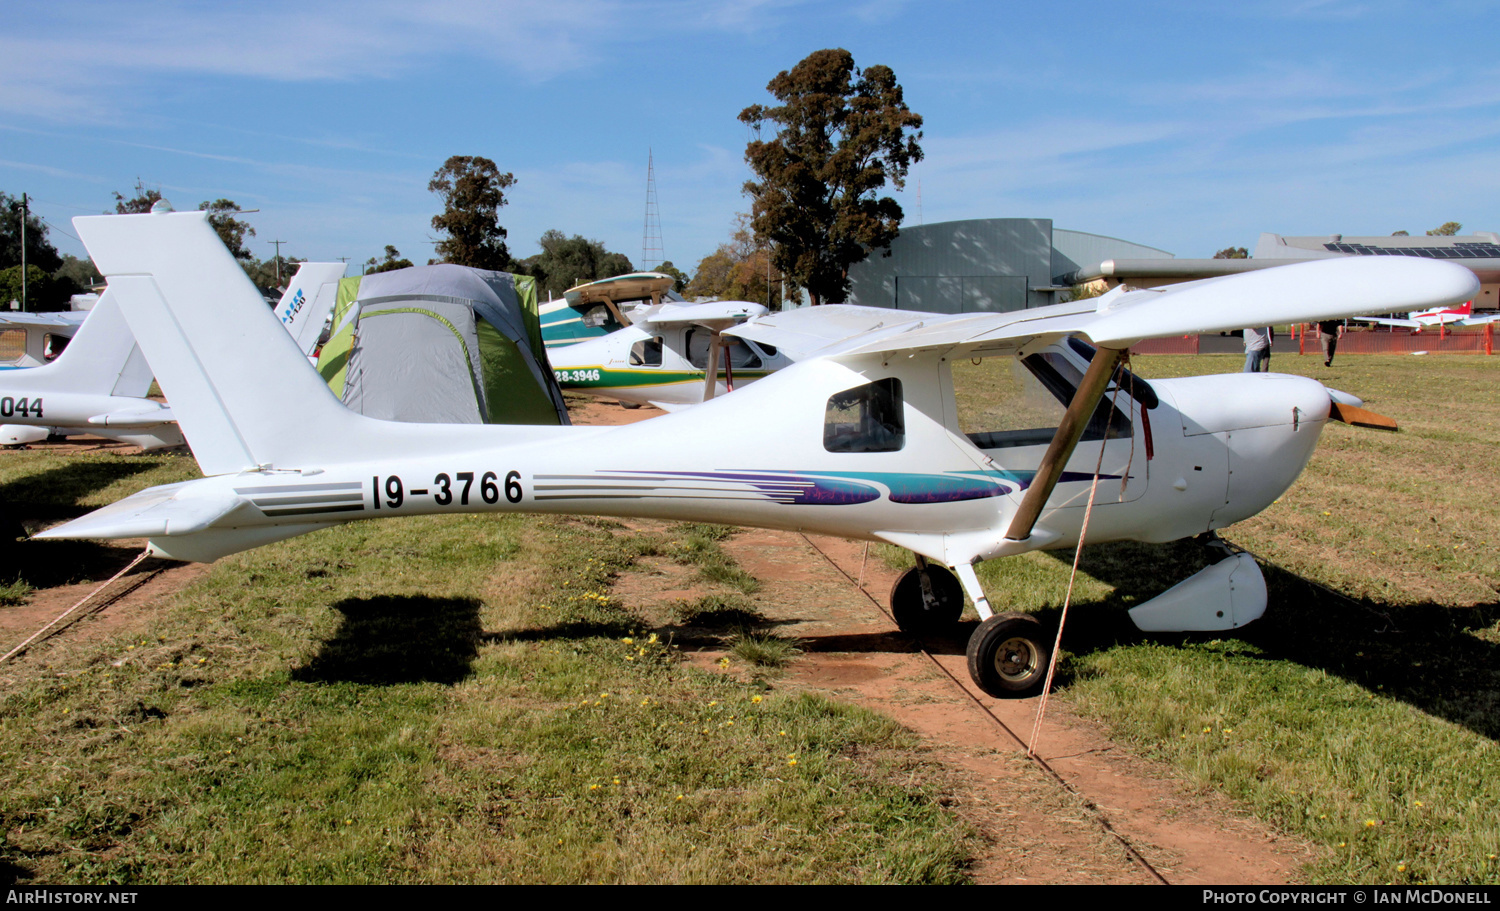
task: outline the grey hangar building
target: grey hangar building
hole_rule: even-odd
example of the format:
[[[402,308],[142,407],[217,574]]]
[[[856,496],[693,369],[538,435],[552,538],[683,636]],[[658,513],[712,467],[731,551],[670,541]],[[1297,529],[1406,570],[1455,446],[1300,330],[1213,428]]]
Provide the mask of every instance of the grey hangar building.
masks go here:
[[[1399,255],[1451,260],[1472,269],[1482,282],[1475,309],[1500,309],[1500,235],[1490,232],[1451,236],[1324,236],[1296,237],[1262,233],[1250,259],[1178,259],[1168,252],[1142,244],[1097,234],[1055,228],[1049,218],[997,218],[944,222],[903,228],[886,257],[878,250],[850,269],[850,304],[945,313],[1000,312],[1033,308],[1059,302],[1076,285],[1150,287],[1232,274],[1307,260],[1368,255]]]

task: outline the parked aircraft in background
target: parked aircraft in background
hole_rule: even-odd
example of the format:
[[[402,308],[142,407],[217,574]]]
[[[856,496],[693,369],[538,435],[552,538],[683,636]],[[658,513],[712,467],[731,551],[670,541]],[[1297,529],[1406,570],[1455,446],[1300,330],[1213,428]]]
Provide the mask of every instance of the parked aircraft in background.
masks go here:
[[[1423,311],[1411,311],[1406,319],[1363,316],[1354,317],[1356,320],[1384,325],[1407,327],[1419,330],[1432,326],[1463,326],[1480,325],[1500,320],[1500,314],[1475,315],[1472,311],[1472,300],[1456,306],[1430,308]]]
[[[604,336],[549,350],[549,359],[560,386],[631,404],[652,404],[669,411],[698,403],[762,377],[792,362],[774,347],[729,337],[726,333],[745,320],[768,313],[763,305],[738,301],[718,301],[699,304],[667,303],[637,308],[630,314],[631,324]]]
[[[631,324],[630,312],[638,307],[685,301],[673,289],[674,277],[662,273],[642,272],[612,277],[578,285],[566,291],[563,298],[539,303],[539,312],[544,343],[549,349],[573,345],[609,334]]]
[[[105,291],[65,350],[51,362],[38,366],[0,372],[0,439],[0,444],[13,445],[36,442],[55,436],[85,433],[129,443],[149,450],[178,445],[184,442],[169,408],[145,397],[153,376],[109,290]]]
[[[311,359],[336,301],[339,281],[345,276],[345,263],[321,263],[303,262],[289,283],[280,301],[274,309],[276,315],[303,353]]]
[[[1256,514],[1283,493],[1301,472],[1333,410],[1329,389],[1312,379],[1274,374],[1239,374],[1141,382],[1120,367],[1128,347],[1147,338],[1345,317],[1360,310],[1439,307],[1472,298],[1478,286],[1473,272],[1448,262],[1390,257],[1326,260],[1016,312],[928,316],[837,341],[744,390],[656,420],[617,427],[405,424],[369,419],[344,409],[280,331],[202,213],[83,217],[73,221],[168,393],[205,478],[147,490],[40,534],[44,538],[144,538],[159,557],[204,561],[351,520],[426,514],[517,511],[652,517],[802,530],[891,543],[915,551],[919,563],[893,591],[893,612],[905,630],[935,629],[957,622],[967,592],[982,620],[967,644],[970,674],[995,696],[1035,693],[1042,684],[1053,640],[1030,615],[993,613],[973,567],[978,561],[1078,544],[1095,473],[1102,478],[1087,540],[1169,541],[1218,529]],[[1144,631],[1234,629],[1262,615],[1267,589],[1254,559],[1243,552],[1220,561],[1129,613]],[[1057,425],[965,433],[959,426],[950,370],[954,358],[1011,356],[1067,406]],[[248,356],[217,356],[232,347]]]
[[[110,291],[106,290],[67,346],[53,361],[37,366],[0,372],[0,446],[39,442],[51,436],[92,435],[136,445],[147,451],[184,443],[171,408],[146,397],[154,377]],[[345,268],[342,263],[303,263],[273,312],[306,355],[310,353],[336,296],[337,283]],[[229,340],[222,349],[202,355],[217,358],[255,358],[242,347]],[[218,295],[207,293],[210,307]]]

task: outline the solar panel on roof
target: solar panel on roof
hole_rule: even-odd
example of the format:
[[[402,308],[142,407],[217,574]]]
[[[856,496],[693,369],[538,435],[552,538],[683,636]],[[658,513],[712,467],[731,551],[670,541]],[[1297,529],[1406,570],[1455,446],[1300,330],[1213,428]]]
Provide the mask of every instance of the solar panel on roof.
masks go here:
[[[1462,242],[1451,245],[1439,246],[1420,246],[1398,247],[1374,246],[1355,243],[1324,243],[1323,247],[1328,251],[1365,256],[1373,255],[1406,256],[1440,259],[1500,258],[1500,244],[1485,242]]]

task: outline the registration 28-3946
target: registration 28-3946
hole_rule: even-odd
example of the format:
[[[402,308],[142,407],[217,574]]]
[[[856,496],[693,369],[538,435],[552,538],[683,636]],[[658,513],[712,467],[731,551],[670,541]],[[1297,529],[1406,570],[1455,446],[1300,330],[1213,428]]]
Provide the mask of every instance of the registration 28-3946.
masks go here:
[[[476,472],[439,473],[433,479],[429,487],[408,488],[399,475],[372,476],[372,485],[375,510],[385,507],[393,509],[401,507],[408,497],[431,496],[437,506],[457,505],[466,507],[475,493],[484,504],[497,504],[502,496],[510,503],[520,503],[524,494],[519,471],[510,471],[504,476],[503,483],[496,472],[490,471],[478,476],[476,492]]]

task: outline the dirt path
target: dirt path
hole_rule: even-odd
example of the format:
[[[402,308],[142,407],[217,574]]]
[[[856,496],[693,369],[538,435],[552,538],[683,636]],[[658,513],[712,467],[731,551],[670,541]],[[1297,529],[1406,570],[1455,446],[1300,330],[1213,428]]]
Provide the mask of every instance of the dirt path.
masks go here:
[[[1052,698],[1036,752],[1072,793],[1024,758],[1038,700],[997,700],[982,693],[969,681],[964,648],[971,623],[951,637],[926,643],[926,652],[898,630],[881,609],[897,574],[878,560],[863,561],[863,545],[834,538],[808,538],[796,533],[750,530],[736,536],[726,547],[763,584],[756,606],[778,625],[777,633],[802,639],[806,653],[790,672],[790,681],[883,711],[929,740],[943,761],[964,770],[971,789],[960,810],[990,835],[993,848],[975,872],[981,882],[1157,882],[1156,874],[1172,884],[1276,884],[1290,882],[1311,855],[1310,847],[1277,834],[1214,795],[1191,792],[1164,770],[1133,756],[1069,710],[1065,699]],[[863,562],[863,588],[855,587]],[[1140,857],[1132,859],[1121,840]]]
[[[88,647],[118,632],[148,625],[153,606],[207,571],[207,565],[146,558],[38,639],[28,650],[0,666],[0,679],[4,679],[18,662],[49,663],[51,650],[71,651]],[[0,656],[5,654],[56,620],[124,569],[143,551],[145,540],[119,540],[101,547],[95,557],[78,565],[74,582],[35,590],[23,604],[0,606]],[[129,456],[140,452],[139,447],[97,437],[83,436],[37,444],[29,448],[44,448],[51,453],[106,452]]]

